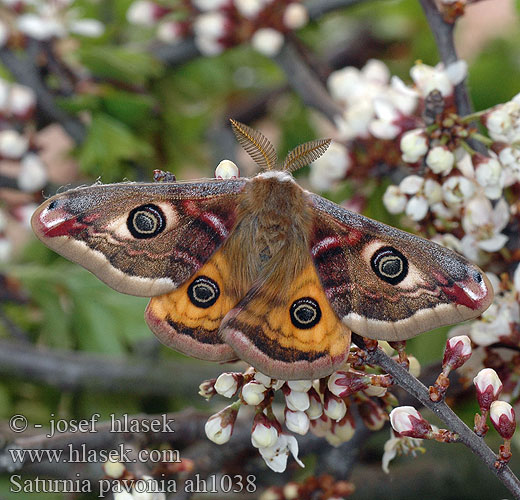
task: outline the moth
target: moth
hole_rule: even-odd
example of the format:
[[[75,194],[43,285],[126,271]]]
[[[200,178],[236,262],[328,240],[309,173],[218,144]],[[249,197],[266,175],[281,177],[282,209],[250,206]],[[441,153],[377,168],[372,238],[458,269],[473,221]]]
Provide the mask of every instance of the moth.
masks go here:
[[[148,326],[165,345],[192,357],[222,362],[241,358],[270,377],[287,380],[321,378],[331,373],[347,360],[352,330],[363,337],[393,341],[408,339],[428,330],[477,317],[490,305],[494,294],[485,273],[458,254],[435,243],[354,213],[300,187],[292,176],[292,172],[316,159],[329,147],[329,139],[302,144],[290,152],[280,167],[274,147],[262,134],[239,122],[231,121],[238,140],[262,170],[253,178],[206,179],[193,182],[121,183],[77,188],[57,195],[44,202],[32,216],[32,226],[39,239],[50,248],[89,270],[111,287],[123,293],[151,298],[144,315]]]

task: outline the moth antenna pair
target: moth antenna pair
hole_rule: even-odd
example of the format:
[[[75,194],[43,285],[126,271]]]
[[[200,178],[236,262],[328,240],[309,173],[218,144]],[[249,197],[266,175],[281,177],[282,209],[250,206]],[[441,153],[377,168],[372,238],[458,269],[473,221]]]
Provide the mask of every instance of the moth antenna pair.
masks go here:
[[[281,167],[279,166],[276,151],[271,142],[260,132],[236,120],[230,119],[233,131],[239,143],[255,162],[262,170],[280,170],[289,172],[293,172],[314,161],[324,154],[331,142],[331,139],[323,139],[315,140],[299,145],[288,153]]]

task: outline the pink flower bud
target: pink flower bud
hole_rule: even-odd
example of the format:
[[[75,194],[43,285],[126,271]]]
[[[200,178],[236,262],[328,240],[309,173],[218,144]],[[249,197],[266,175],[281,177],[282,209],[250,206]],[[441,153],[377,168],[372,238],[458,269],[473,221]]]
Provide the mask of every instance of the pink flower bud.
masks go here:
[[[211,379],[209,380],[203,381],[199,386],[199,395],[209,400],[210,398],[216,394],[215,387],[214,387],[216,380],[217,379]]]
[[[367,389],[369,383],[367,383],[365,376],[352,372],[337,371],[330,376],[328,382],[328,388],[333,394],[339,397],[345,397],[361,390]]]
[[[380,430],[384,425],[388,419],[388,415],[381,407],[371,400],[367,399],[358,405],[358,410],[361,417],[364,423],[367,428],[373,431]]]
[[[251,439],[253,446],[257,448],[266,448],[274,445],[278,439],[279,435],[279,431],[276,425],[268,419],[266,415],[260,413],[255,416],[254,422],[252,430]]]
[[[239,170],[236,164],[229,160],[222,160],[218,165],[215,170],[215,178],[220,179],[231,179],[239,177]]]
[[[477,400],[482,411],[486,411],[490,409],[492,402],[496,400],[502,391],[503,385],[495,371],[490,368],[482,369],[473,380],[477,393]]]
[[[344,401],[340,398],[331,393],[328,390],[325,396],[324,412],[331,420],[336,421],[341,420],[345,415],[347,411],[346,405]]]
[[[244,401],[247,405],[255,406],[259,404],[264,400],[266,389],[264,385],[259,383],[255,381],[253,381],[244,385],[242,389],[242,397]]]
[[[490,418],[495,428],[502,438],[509,440],[512,438],[516,428],[516,422],[514,409],[512,407],[509,403],[502,401],[495,401],[491,403],[490,410]]]
[[[228,442],[232,434],[234,425],[238,412],[234,405],[230,405],[219,412],[211,416],[205,424],[205,433],[210,440],[219,445]]]
[[[413,406],[403,406],[394,408],[390,414],[390,422],[394,431],[404,436],[418,438],[424,438],[432,430],[431,426],[427,421],[423,419],[419,412]]]
[[[286,408],[285,413],[285,424],[288,430],[295,433],[302,435],[307,434],[310,426],[310,420],[308,416],[305,412],[299,411],[294,412]]]
[[[456,369],[462,366],[470,357],[472,353],[471,342],[470,338],[465,335],[453,337],[447,340],[442,366],[444,367],[448,366],[452,369]]]
[[[311,421],[311,432],[318,437],[324,437],[330,429],[332,421],[324,414],[318,418]]]

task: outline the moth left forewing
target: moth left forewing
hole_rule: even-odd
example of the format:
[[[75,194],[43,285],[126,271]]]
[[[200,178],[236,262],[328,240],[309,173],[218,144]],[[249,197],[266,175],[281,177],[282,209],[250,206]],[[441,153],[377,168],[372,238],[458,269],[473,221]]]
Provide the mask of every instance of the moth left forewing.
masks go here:
[[[385,225],[344,209],[316,195],[310,195],[314,208],[314,220],[310,244],[311,253],[327,297],[333,308],[345,324],[355,332],[369,338],[389,340],[404,340],[438,327],[456,323],[479,316],[491,303],[493,296],[492,288],[485,274],[478,268],[456,253],[432,242]]]
[[[121,292],[141,296],[155,296],[172,291],[196,272],[225,241],[234,226],[239,196],[247,180],[235,180],[182,183],[126,183],[85,187],[71,190],[53,197],[40,206],[32,218],[33,231],[50,248],[86,268],[111,287]]]

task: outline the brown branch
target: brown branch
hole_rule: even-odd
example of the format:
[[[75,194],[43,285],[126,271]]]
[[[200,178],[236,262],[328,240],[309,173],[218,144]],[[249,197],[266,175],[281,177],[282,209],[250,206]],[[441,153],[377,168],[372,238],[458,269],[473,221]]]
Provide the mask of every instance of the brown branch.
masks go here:
[[[286,75],[288,81],[292,88],[302,99],[305,104],[322,112],[330,121],[334,122],[336,117],[342,115],[343,111],[342,107],[332,99],[327,90],[314,71],[306,63],[293,42],[287,40],[278,55],[274,57],[275,62],[282,68]]]
[[[516,499],[520,499],[520,482],[508,466],[498,470],[495,466],[497,456],[485,443],[482,438],[478,437],[451,409],[444,401],[434,403],[430,400],[428,389],[405,369],[389,357],[379,348],[372,350],[367,349],[364,340],[359,336],[353,333],[353,342],[359,347],[367,352],[367,361],[372,364],[376,364],[388,373],[393,376],[398,385],[404,389],[430,410],[447,425],[450,430],[458,434],[461,442],[471,449],[474,454],[479,457],[482,461],[510,491]]]

